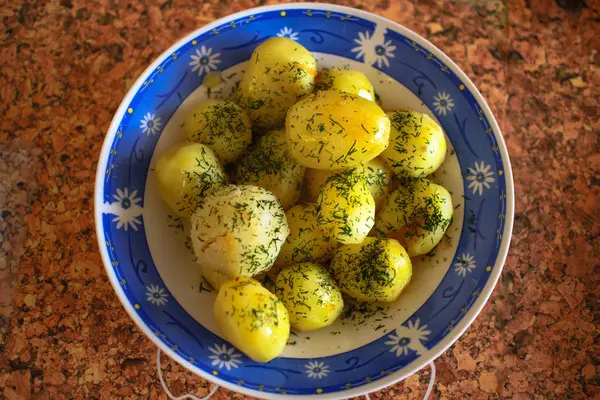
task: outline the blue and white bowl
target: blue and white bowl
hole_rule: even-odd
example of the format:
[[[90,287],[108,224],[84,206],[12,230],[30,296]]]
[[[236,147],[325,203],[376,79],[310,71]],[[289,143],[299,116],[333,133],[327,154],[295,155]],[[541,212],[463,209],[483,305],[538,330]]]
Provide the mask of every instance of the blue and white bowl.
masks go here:
[[[162,54],[139,78],[121,104],[108,131],[98,165],[95,201],[95,215],[100,249],[109,278],[122,303],[137,325],[167,354],[193,372],[231,390],[265,398],[313,396],[326,399],[355,396],[386,387],[416,372],[447,349],[465,330],[481,310],[500,275],[508,249],[513,221],[513,182],[507,151],[495,118],[474,85],[450,59],[419,35],[382,17],[350,8],[320,4],[291,4],[253,9],[224,18],[192,33]],[[215,294],[203,284],[191,252],[186,246],[187,224],[171,217],[158,196],[153,167],[157,156],[184,139],[178,127],[190,106],[208,96],[227,97],[243,72],[244,64],[258,44],[273,36],[285,36],[298,41],[316,55],[319,66],[349,66],[367,74],[387,109],[406,107],[429,113],[443,126],[450,143],[447,160],[434,177],[450,190],[457,210],[446,241],[431,254],[414,261],[414,279],[396,304],[366,313],[355,313],[316,333],[292,335],[283,356],[264,365],[250,360],[222,338],[211,316]],[[224,83],[211,89],[202,85],[203,79],[211,71],[220,71]]]

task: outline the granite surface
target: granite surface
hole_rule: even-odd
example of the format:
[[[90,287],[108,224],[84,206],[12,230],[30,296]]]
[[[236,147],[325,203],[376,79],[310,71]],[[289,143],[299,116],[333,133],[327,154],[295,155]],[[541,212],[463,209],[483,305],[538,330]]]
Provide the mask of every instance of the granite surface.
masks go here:
[[[165,398],[155,374],[155,348],[127,316],[109,284],[100,259],[94,234],[92,197],[96,160],[112,115],[131,84],[149,63],[177,39],[215,19],[240,10],[263,4],[260,0],[236,0],[232,2],[185,0],[139,2],[61,0],[53,1],[0,2],[0,110],[0,399]],[[511,248],[503,274],[486,308],[464,335],[438,361],[434,398],[510,398],[521,399],[566,398],[600,398],[600,0],[513,1],[485,0],[434,1],[342,0],[338,3],[366,9],[406,25],[441,48],[469,75],[487,99],[503,130],[513,164],[516,192],[516,218]],[[166,358],[162,363],[172,392],[206,394],[211,385]],[[370,397],[378,399],[422,398],[429,378],[429,368]],[[214,399],[244,398],[220,388]]]

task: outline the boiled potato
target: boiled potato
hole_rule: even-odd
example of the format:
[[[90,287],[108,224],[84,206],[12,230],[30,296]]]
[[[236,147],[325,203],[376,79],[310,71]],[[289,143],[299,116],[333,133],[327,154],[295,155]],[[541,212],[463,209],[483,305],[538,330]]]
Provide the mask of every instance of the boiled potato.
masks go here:
[[[331,68],[320,72],[317,76],[315,90],[335,90],[349,93],[357,95],[371,101],[374,101],[375,97],[373,86],[364,74],[358,71],[346,69],[335,68]]]
[[[381,153],[382,158],[398,177],[405,178],[416,178],[428,176],[438,169],[445,159],[447,146],[443,130],[435,121],[425,114],[408,110],[399,110],[386,113],[391,121],[391,129],[389,146]]]
[[[236,170],[237,184],[249,184],[263,187],[272,192],[282,202],[284,209],[288,209],[298,201],[301,191],[306,168],[298,164],[291,158],[284,131],[272,131],[263,136],[238,163]]]
[[[232,279],[220,271],[214,270],[204,267],[200,264],[200,271],[203,277],[210,285],[214,289],[218,291],[223,283],[224,283]]]
[[[214,305],[214,317],[218,327],[226,339],[253,360],[257,362],[267,362],[280,355],[285,347],[290,331],[290,325],[288,313],[282,302],[273,294],[259,284],[256,280],[246,277],[239,277],[223,284],[220,289]]]
[[[247,63],[246,71],[240,83],[237,94],[239,101],[248,111],[254,127],[260,129],[272,129],[282,127],[287,110],[302,97],[312,92],[317,72],[315,59],[311,53],[301,45],[289,38],[274,37],[259,45],[253,52],[250,59]]]
[[[342,245],[336,250],[330,267],[342,291],[357,300],[363,302],[392,302],[396,300],[410,280],[412,273],[412,265],[409,256],[405,250],[396,240],[385,238],[378,238],[368,237],[362,243]]]
[[[329,170],[333,170],[358,166],[378,156],[388,145],[390,126],[389,119],[378,105],[357,95],[335,91],[319,91],[304,98],[290,108],[286,118],[286,132],[292,156],[298,163],[310,168]]]
[[[375,201],[378,210],[384,203],[392,183],[392,172],[383,161],[380,157],[378,157],[369,161],[365,166],[365,177],[367,185]]]
[[[281,268],[296,263],[306,261],[311,261],[319,263],[326,263],[331,257],[333,250],[337,245],[328,228],[318,223],[317,218],[317,205],[313,203],[309,204],[298,204],[286,211],[286,217],[290,231],[290,233],[282,246],[278,257],[275,262],[274,267]]]
[[[341,172],[329,178],[325,186],[318,197],[318,223],[330,229],[334,238],[341,243],[361,243],[373,226],[375,214],[375,202],[368,188],[361,168],[353,168]]]
[[[378,215],[375,224],[375,232],[397,240],[404,246],[411,257],[429,253],[441,240],[452,220],[453,208],[450,194],[445,188],[426,179],[419,179],[406,182],[389,194],[384,207]]]
[[[280,202],[272,193],[260,187],[227,185],[207,195],[191,219],[191,237],[194,251],[197,258],[197,263],[206,268],[223,273],[231,278],[242,276],[252,276],[271,268],[289,232],[285,214]]]
[[[213,151],[205,145],[197,143],[186,143],[171,150],[159,158],[156,167],[156,173],[160,195],[167,205],[178,215],[182,217],[188,217],[194,213],[204,197],[212,190],[227,183],[227,178],[223,169]]]
[[[379,157],[367,162],[364,169],[365,178],[368,187],[375,200],[377,209],[383,205],[391,184],[392,176],[392,172]],[[305,174],[305,187],[308,198],[308,201],[316,201],[320,192],[326,184],[328,178],[340,172],[342,170],[336,170],[330,171],[308,168]]]
[[[230,100],[205,100],[194,107],[184,121],[182,127],[188,141],[203,143],[213,150],[218,158],[225,164],[235,161],[252,142],[252,131],[250,119],[246,111]]]
[[[342,311],[343,307],[342,293],[326,268],[320,265],[307,262],[292,265],[283,269],[278,275],[276,282],[276,292],[288,311],[291,325],[295,329],[299,331],[313,331],[328,326],[334,322]]]

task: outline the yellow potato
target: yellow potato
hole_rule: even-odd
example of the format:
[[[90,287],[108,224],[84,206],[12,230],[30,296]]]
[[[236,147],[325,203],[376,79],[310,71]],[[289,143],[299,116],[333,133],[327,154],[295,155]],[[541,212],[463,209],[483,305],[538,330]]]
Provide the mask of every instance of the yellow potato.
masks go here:
[[[389,145],[380,156],[399,178],[416,178],[428,176],[438,169],[445,159],[447,146],[443,130],[435,121],[425,114],[408,110],[400,110],[386,113],[391,121],[391,129]]]
[[[194,213],[204,197],[211,191],[227,183],[227,178],[223,169],[213,151],[205,145],[197,143],[186,143],[171,150],[159,158],[156,167],[156,173],[160,195],[168,206],[181,217],[188,217]]]
[[[409,282],[412,274],[412,264],[406,251],[396,240],[385,238],[378,238],[368,237],[362,243],[342,245],[336,250],[330,267],[342,291],[357,300],[363,302],[394,302]]]
[[[358,71],[346,69],[334,68],[330,68],[319,72],[317,76],[315,90],[334,90],[341,91],[357,95],[371,101],[374,101],[375,97],[373,86],[365,75]]]
[[[223,273],[219,271],[206,268],[201,265],[199,265],[202,276],[210,285],[214,289],[218,291],[223,283],[227,282],[232,279]]]
[[[317,205],[313,203],[309,204],[298,204],[289,209],[286,213],[286,217],[290,231],[290,233],[282,246],[278,257],[275,262],[274,267],[281,268],[296,263],[306,261],[311,261],[319,263],[326,263],[331,257],[333,250],[337,245],[330,232],[328,227],[320,225],[317,220]]]
[[[222,284],[214,304],[214,318],[225,339],[230,342],[249,357],[257,362],[267,362],[280,355],[285,347],[290,331],[290,325],[288,313],[283,304],[277,297],[259,284],[256,280],[246,277],[240,277]]]
[[[362,168],[355,168],[343,171],[329,178],[325,186],[318,197],[318,223],[331,230],[333,236],[339,243],[361,243],[373,227],[375,214],[375,202],[366,184],[364,176],[361,172]]]
[[[364,170],[367,186],[372,194],[376,204],[376,209],[379,209],[384,203],[392,183],[392,172],[383,161],[380,156],[369,161],[365,166]]]
[[[301,45],[289,38],[274,37],[264,42],[256,48],[247,64],[245,73],[240,83],[237,94],[239,101],[248,111],[254,127],[260,129],[273,129],[281,127],[284,122],[287,110],[302,97],[312,92],[317,71],[315,57]]]
[[[235,161],[252,142],[252,131],[250,119],[246,111],[230,100],[205,100],[195,106],[184,120],[182,127],[188,141],[203,143],[213,150],[218,158],[225,164]]]
[[[288,209],[298,201],[301,191],[306,167],[299,165],[291,158],[284,131],[272,131],[263,136],[238,163],[236,170],[237,184],[248,184],[260,186],[272,192],[282,203],[284,209]]]
[[[347,93],[335,91],[320,91],[308,96],[296,103],[289,109],[286,119],[286,132],[292,156],[298,163],[310,168],[329,170],[353,167],[363,164],[379,155],[388,145],[390,126],[389,119],[378,105],[359,96]]]
[[[191,239],[197,262],[205,268],[220,272],[232,278],[239,276],[253,276],[271,268],[289,232],[285,214],[281,204],[273,194],[265,189],[254,186],[243,186],[227,185],[205,196],[205,200],[199,207],[191,219]]]
[[[330,325],[335,321],[342,311],[343,307],[342,293],[326,268],[314,263],[305,262],[292,265],[283,269],[278,275],[276,282],[276,292],[288,311],[291,325],[295,329],[299,331],[313,331]]]
[[[445,188],[426,179],[418,179],[405,183],[390,193],[383,208],[377,217],[375,225],[374,232],[396,239],[405,247],[408,253],[412,257],[429,253],[441,240],[452,220],[453,208],[450,194]]]
[[[364,172],[367,186],[373,196],[376,203],[376,209],[380,208],[383,204],[390,188],[392,177],[392,172],[382,160],[378,157],[368,161],[364,168]],[[326,184],[328,178],[342,171],[343,170],[336,170],[330,171],[307,168],[305,175],[305,191],[308,197],[308,201],[316,201],[320,192]]]

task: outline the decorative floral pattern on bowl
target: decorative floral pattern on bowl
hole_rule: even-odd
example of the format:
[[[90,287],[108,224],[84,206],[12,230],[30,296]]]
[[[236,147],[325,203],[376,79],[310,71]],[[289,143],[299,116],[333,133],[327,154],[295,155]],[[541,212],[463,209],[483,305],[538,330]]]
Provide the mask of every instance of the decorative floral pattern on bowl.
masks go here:
[[[292,4],[253,9],[218,21],[191,34],[166,51],[141,77],[123,101],[108,132],[98,166],[95,203],[98,239],[106,269],[117,294],[136,323],[167,353],[189,369],[228,388],[260,397],[279,398],[283,396],[310,395],[325,398],[349,397],[372,391],[400,380],[426,365],[455,341],[481,310],[500,274],[509,244],[513,213],[513,188],[509,160],[500,131],[489,109],[471,82],[445,55],[418,35],[385,19],[355,9],[319,4]],[[456,153],[464,184],[464,221],[453,260],[448,260],[448,271],[430,297],[407,319],[368,344],[349,351],[324,357],[299,358],[282,357],[265,364],[255,363],[190,316],[171,293],[156,268],[146,237],[143,193],[146,189],[152,155],[163,130],[184,100],[198,88],[207,73],[232,67],[246,60],[257,45],[274,36],[292,38],[317,54],[329,54],[369,65],[405,87],[438,117]]]

